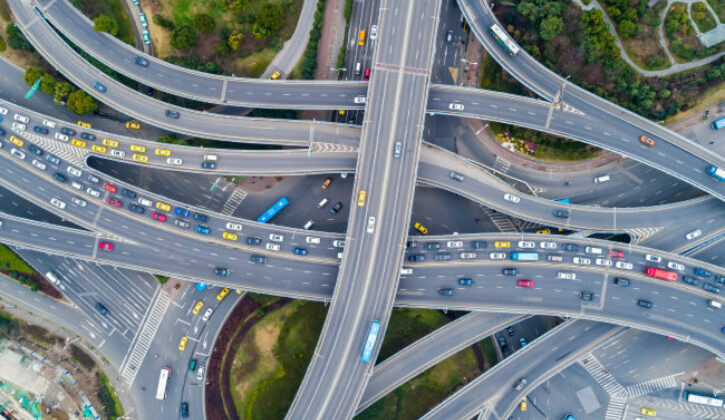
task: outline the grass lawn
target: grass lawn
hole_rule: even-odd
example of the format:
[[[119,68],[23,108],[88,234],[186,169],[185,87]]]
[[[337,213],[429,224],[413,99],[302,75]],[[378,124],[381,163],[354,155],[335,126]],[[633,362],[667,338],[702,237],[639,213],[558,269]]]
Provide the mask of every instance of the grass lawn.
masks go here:
[[[706,32],[716,27],[716,23],[715,19],[708,8],[704,2],[694,3],[691,7],[691,16],[695,22],[700,32]],[[724,3],[721,7],[725,7]]]
[[[707,0],[710,5],[714,11],[718,14],[719,19],[721,23],[725,23],[725,0]]]
[[[440,312],[435,310],[400,308],[395,308],[392,313],[388,327],[378,357],[377,363],[379,363],[415,341],[451,321]]]
[[[117,38],[130,45],[135,45],[133,30],[131,25],[130,18],[123,5],[122,0],[71,0],[72,4],[87,16],[92,19],[102,14],[109,16],[115,19],[119,27]]]
[[[24,273],[29,274],[40,274],[30,266],[21,258],[9,248],[7,246],[0,244],[0,269],[5,270],[13,270]]]

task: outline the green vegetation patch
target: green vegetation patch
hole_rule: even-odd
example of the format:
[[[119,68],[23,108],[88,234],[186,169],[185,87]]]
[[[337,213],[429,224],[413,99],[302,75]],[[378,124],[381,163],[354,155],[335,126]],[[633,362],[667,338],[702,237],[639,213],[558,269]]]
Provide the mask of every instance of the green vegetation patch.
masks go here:
[[[379,363],[426,335],[449,322],[450,320],[439,311],[435,310],[402,308],[394,308],[392,313],[378,357],[377,363]]]
[[[725,23],[725,0],[707,0],[710,5],[714,11],[718,14],[719,21],[722,23]]]
[[[71,0],[71,3],[92,20],[102,15],[106,16],[115,22],[117,26],[117,38],[130,45],[135,45],[134,35],[130,19],[123,5],[122,0]]]
[[[617,32],[628,56],[640,67],[649,70],[655,70],[667,68],[670,64],[665,52],[660,45],[658,28],[661,20],[660,16],[667,3],[663,1],[648,9],[646,0],[603,0],[602,4],[606,9],[608,15],[615,22]]]
[[[153,274],[153,275],[162,286],[164,284],[169,281],[169,277],[167,276],[157,274]]]
[[[115,389],[110,384],[108,377],[98,370],[96,374],[99,384],[99,390],[96,394],[101,401],[103,406],[103,411],[106,418],[113,419],[124,415],[124,410],[119,398],[116,395]]]
[[[691,16],[695,22],[700,32],[704,32],[703,33],[715,28],[717,24],[713,16],[708,8],[704,2],[700,2],[692,4],[691,9]],[[724,3],[721,7],[725,7]]]
[[[0,17],[1,17],[8,23],[11,19],[11,11],[9,6],[7,2],[7,0],[0,0]]]
[[[7,246],[0,244],[0,267],[4,270],[13,270],[22,273],[32,275],[38,275],[39,273],[29,265],[20,257]]]
[[[686,4],[677,2],[671,5],[665,18],[664,28],[670,51],[679,62],[688,62],[697,59],[707,57],[725,49],[725,43],[721,43],[706,49],[697,38],[696,33],[690,22]]]

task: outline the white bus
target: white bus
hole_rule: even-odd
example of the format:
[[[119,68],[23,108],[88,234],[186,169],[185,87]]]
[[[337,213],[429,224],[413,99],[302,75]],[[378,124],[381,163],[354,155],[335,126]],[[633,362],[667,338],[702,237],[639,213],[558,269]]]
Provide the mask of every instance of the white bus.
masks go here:
[[[692,392],[686,392],[685,395],[687,402],[715,407],[722,408],[725,402],[722,399]]]
[[[498,43],[506,50],[508,54],[512,56],[516,55],[519,51],[519,47],[511,38],[506,31],[499,26],[495,24],[489,28],[492,34]]]
[[[161,400],[165,399],[168,378],[171,372],[171,369],[166,367],[161,369],[159,379],[156,395],[156,399]]]

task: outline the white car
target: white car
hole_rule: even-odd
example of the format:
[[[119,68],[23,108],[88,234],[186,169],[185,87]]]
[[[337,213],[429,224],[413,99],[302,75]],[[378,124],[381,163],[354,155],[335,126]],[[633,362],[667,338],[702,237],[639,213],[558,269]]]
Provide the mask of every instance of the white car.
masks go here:
[[[76,197],[72,197],[71,200],[72,203],[79,207],[84,207],[88,204],[87,203],[86,201]]]
[[[71,166],[68,166],[67,168],[67,172],[72,175],[77,177],[81,177],[83,172],[78,169]]]
[[[648,253],[645,257],[646,260],[652,262],[659,263],[663,260],[662,259],[661,257],[649,254]]]
[[[280,245],[278,244],[268,243],[265,245],[266,249],[274,251],[280,251]]]
[[[284,241],[284,237],[282,235],[273,233],[269,235],[269,239],[275,242],[282,242]]]
[[[144,198],[143,197],[139,197],[137,201],[138,201],[139,204],[146,206],[152,206],[152,201]]]
[[[546,249],[556,249],[557,247],[557,243],[555,242],[547,241],[543,241],[541,242],[540,243],[540,247]]]
[[[448,241],[447,243],[447,247],[450,248],[462,248],[463,246],[463,241]]]
[[[11,126],[12,130],[17,131],[15,132],[21,131],[25,131],[27,127],[26,125],[21,123],[15,122],[13,122]]]
[[[464,105],[459,103],[451,103],[449,104],[449,108],[450,110],[459,111],[463,111],[464,109]]]
[[[238,231],[242,231],[243,227],[243,225],[241,224],[231,222],[227,222],[229,223],[226,223],[226,228],[232,230]]]
[[[0,107],[0,114],[5,115],[9,112],[8,111],[6,108],[2,107]]]
[[[571,272],[558,272],[557,274],[557,278],[560,279],[565,279],[572,280],[576,279],[576,274]]]
[[[62,141],[67,142],[69,141],[69,137],[67,135],[60,133],[55,133],[55,139]]]
[[[376,25],[372,25],[370,29],[370,39],[373,40],[377,39],[377,35],[378,29]]]
[[[201,366],[197,369],[196,378],[199,381],[203,380],[204,374],[204,368],[205,367]]]
[[[476,259],[478,257],[477,256],[476,252],[472,252],[468,251],[470,252],[461,252],[459,256],[462,260]]]
[[[71,184],[72,187],[79,190],[83,190],[83,185],[80,183],[76,181],[72,181]]]
[[[100,179],[92,174],[89,174],[87,178],[88,178],[88,180],[94,183],[99,183],[100,181]]]
[[[410,275],[413,273],[413,269],[408,267],[402,267],[400,271],[400,274],[403,275]]]
[[[610,267],[612,266],[612,260],[607,259],[603,258],[596,258],[595,263],[597,264],[595,265]]]
[[[22,160],[25,159],[26,156],[24,152],[15,148],[12,148],[11,151],[11,155],[12,155],[17,158]]]
[[[356,96],[354,99],[354,103],[357,104],[365,104],[366,102],[366,97],[364,96]]]
[[[683,271],[685,270],[685,266],[682,264],[677,262],[671,261],[667,263],[667,267],[674,270]]]
[[[698,230],[693,231],[688,233],[685,235],[687,240],[691,240],[696,238],[702,235],[702,231],[698,229]]]
[[[633,268],[633,264],[628,262],[622,261],[617,261],[615,264],[616,268],[630,270],[634,269]]]
[[[518,243],[518,247],[521,248],[526,248],[526,249],[530,248],[534,248],[536,247],[536,243],[532,241],[519,241]]]
[[[127,152],[115,149],[111,149],[110,152],[111,156],[117,157],[120,158],[125,158]]]
[[[100,197],[100,193],[99,191],[89,187],[89,188],[86,189],[86,193],[97,198]]]
[[[47,127],[51,128],[55,128],[56,127],[56,123],[52,121],[47,120],[43,120],[42,124]]]
[[[210,318],[213,312],[213,309],[211,308],[207,308],[202,317],[202,321],[208,321]]]
[[[29,122],[29,118],[20,114],[16,114],[18,113],[14,114],[14,120],[17,121],[27,124]]]
[[[498,260],[505,259],[506,257],[506,253],[504,252],[491,252],[490,255],[490,259],[494,260]]]
[[[585,265],[589,265],[591,264],[591,260],[589,258],[579,257],[574,257],[572,260],[574,264]]]
[[[345,240],[334,240],[333,242],[333,246],[335,247],[344,248],[345,244]]]
[[[320,238],[318,237],[312,237],[308,236],[307,238],[306,236],[306,243],[319,244],[320,244]]]
[[[367,233],[373,233],[375,228],[376,218],[372,216],[370,218],[369,216],[367,227]]]
[[[51,204],[60,209],[64,209],[66,207],[66,203],[56,198],[52,198],[50,201]]]
[[[181,158],[170,157],[166,159],[167,164],[176,165],[181,165],[183,162]]]
[[[45,170],[47,166],[46,165],[46,164],[36,159],[35,158],[32,162],[33,166],[37,167],[38,169]]]
[[[507,193],[505,194],[504,195],[504,199],[511,202],[515,203],[519,203],[520,202],[520,198],[517,196]]]

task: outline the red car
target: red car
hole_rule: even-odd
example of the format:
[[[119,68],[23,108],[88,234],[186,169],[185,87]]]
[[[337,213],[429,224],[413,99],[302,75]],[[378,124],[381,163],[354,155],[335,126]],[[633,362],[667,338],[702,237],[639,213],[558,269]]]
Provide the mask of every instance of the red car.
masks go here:
[[[152,212],[151,214],[151,218],[158,221],[163,222],[165,222],[167,218],[166,215],[155,212]]]
[[[523,279],[517,281],[517,285],[520,287],[533,287],[533,281],[531,280],[523,280]]]
[[[112,243],[106,242],[99,242],[99,248],[106,251],[110,251],[114,249],[114,245]]]
[[[104,183],[102,187],[106,190],[112,193],[116,193],[117,189],[116,187],[108,183]]]
[[[122,202],[116,199],[108,197],[110,198],[107,199],[107,203],[115,207],[119,208],[122,206]]]
[[[369,68],[365,70],[364,76],[364,80],[368,81],[370,77],[371,70]]]
[[[611,257],[618,258],[623,258],[624,256],[624,255],[623,251],[614,250],[610,250],[609,252],[609,256]]]

